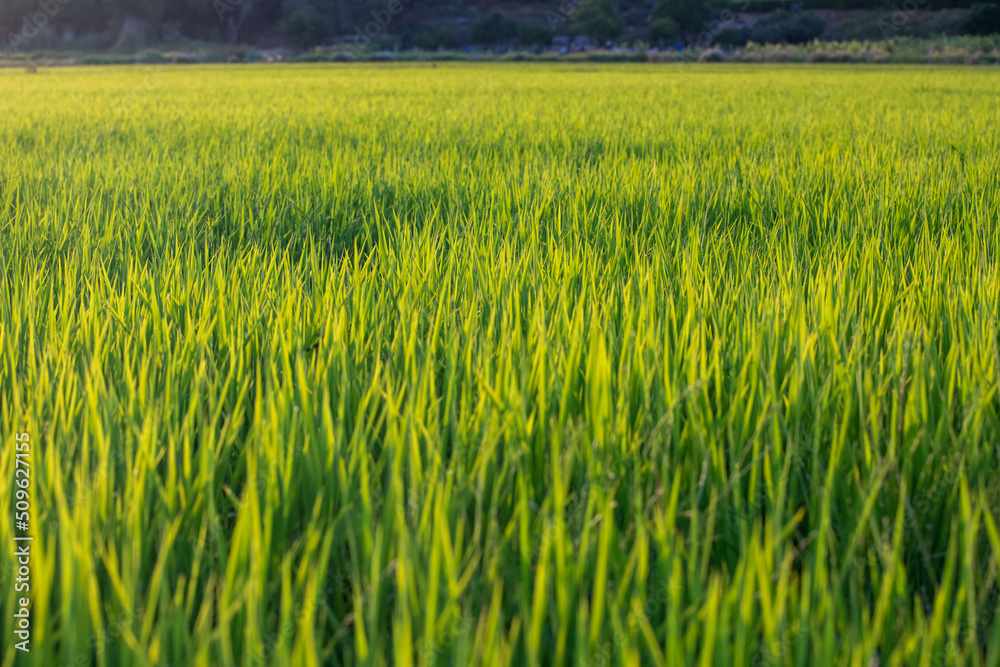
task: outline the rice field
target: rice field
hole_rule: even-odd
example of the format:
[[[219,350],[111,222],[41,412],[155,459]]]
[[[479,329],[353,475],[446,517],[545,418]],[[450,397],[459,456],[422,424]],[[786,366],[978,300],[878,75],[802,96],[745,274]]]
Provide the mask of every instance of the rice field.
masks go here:
[[[991,68],[440,64],[0,70],[0,493],[0,666],[468,665],[935,666],[1000,664],[1000,78]],[[31,651],[16,650],[17,568],[15,534],[31,535]],[[15,529],[15,437],[30,435],[30,529]]]

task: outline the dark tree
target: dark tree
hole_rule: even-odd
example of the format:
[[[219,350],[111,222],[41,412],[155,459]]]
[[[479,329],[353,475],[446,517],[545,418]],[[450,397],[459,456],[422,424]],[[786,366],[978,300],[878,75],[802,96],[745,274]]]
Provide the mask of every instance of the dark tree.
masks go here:
[[[1000,5],[992,3],[979,3],[972,6],[970,13],[966,18],[962,27],[964,32],[968,34],[979,35],[986,35],[1000,33]]]
[[[653,19],[662,21],[667,18],[672,19],[683,34],[697,34],[705,30],[706,25],[710,18],[711,14],[708,4],[702,0],[663,0],[655,9],[653,13]]]
[[[474,42],[482,44],[487,44],[491,45],[503,42],[513,38],[517,33],[517,27],[515,23],[498,13],[492,13],[482,21],[478,23],[473,27],[471,35]]]
[[[676,20],[672,17],[665,7],[666,3],[662,3],[655,8],[650,21],[649,28],[649,36],[650,42],[659,46],[666,46],[677,42],[681,33],[680,27]]]
[[[594,38],[601,41],[613,40],[620,36],[624,28],[624,21],[618,9],[614,0],[585,0],[572,16],[571,27],[574,33]]]

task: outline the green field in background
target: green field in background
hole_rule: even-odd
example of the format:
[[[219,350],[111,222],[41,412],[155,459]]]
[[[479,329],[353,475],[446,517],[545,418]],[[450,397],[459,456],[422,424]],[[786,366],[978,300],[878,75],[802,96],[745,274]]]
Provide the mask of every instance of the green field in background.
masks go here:
[[[0,574],[0,665],[127,667],[161,665],[719,665],[995,665],[1000,659],[1000,260],[1000,77],[987,68],[421,65],[133,67],[0,72]],[[32,652],[15,651],[14,433],[31,435]]]

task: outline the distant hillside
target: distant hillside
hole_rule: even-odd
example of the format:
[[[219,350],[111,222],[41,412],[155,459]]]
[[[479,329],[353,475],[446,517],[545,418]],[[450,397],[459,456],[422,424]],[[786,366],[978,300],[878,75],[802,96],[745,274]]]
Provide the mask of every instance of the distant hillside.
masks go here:
[[[469,46],[499,48],[510,46],[551,47],[555,35],[587,36],[602,44],[642,41],[663,46],[719,43],[737,45],[747,42],[799,43],[813,39],[836,40],[1000,32],[1000,6],[957,0],[906,0],[900,3],[853,0],[804,0],[795,4],[784,0],[663,0],[510,0],[503,2],[468,2],[453,0],[0,0],[0,49],[7,51],[65,50],[130,53],[146,48],[193,43],[240,44],[264,48],[286,47],[301,50],[337,42],[363,42],[379,49],[457,49]]]

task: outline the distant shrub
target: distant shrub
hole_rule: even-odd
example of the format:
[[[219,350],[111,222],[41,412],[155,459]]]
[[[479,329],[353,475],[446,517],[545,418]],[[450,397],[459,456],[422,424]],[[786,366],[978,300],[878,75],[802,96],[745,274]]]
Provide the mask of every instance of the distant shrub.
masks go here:
[[[766,51],[764,57],[764,61],[770,63],[787,63],[794,62],[797,60],[792,52],[781,50],[777,50],[773,51]],[[803,55],[802,60],[805,59]]]
[[[528,62],[537,60],[537,56],[534,54],[521,51],[512,51],[499,57],[499,61],[520,62]]]
[[[453,49],[457,49],[461,44],[461,38],[458,32],[452,28],[445,27],[443,28],[422,26],[418,26],[409,32],[409,39],[414,47],[424,50]]]
[[[176,52],[170,54],[170,59],[173,64],[195,64],[199,62],[197,54],[186,52]]]
[[[614,62],[629,62],[642,61],[646,60],[645,54],[641,53],[632,53],[624,51],[591,51],[584,54],[580,54],[581,59],[591,62],[613,63]]]
[[[462,62],[474,60],[476,58],[469,54],[456,51],[438,51],[428,55],[430,60],[446,62],[451,61]]]
[[[299,63],[308,63],[325,62],[329,60],[326,54],[317,49],[316,49],[293,56],[289,60],[290,62]]]
[[[666,51],[651,51],[646,54],[647,61],[651,63],[674,63],[693,62],[696,58],[691,51],[685,51],[668,50]]]
[[[81,64],[90,65],[112,65],[129,64],[134,62],[134,58],[128,55],[112,54],[95,54],[83,56],[80,60]]]
[[[697,62],[727,62],[733,59],[719,49],[705,49],[698,57]]]
[[[199,63],[223,63],[228,61],[226,54],[221,49],[215,48],[208,48],[197,51],[197,59]]]
[[[858,58],[852,53],[848,51],[834,51],[830,52],[815,52],[808,55],[806,61],[812,63],[844,63],[857,62]]]
[[[733,47],[742,46],[746,44],[749,38],[749,30],[742,28],[737,28],[729,27],[722,30],[715,36],[715,43],[725,47]]]
[[[749,39],[755,42],[765,44],[779,44],[783,43],[794,44],[799,44],[808,42],[818,38],[823,32],[825,28],[825,23],[817,14],[810,12],[799,14],[794,14],[784,11],[777,11],[757,22],[750,31]]]
[[[136,52],[134,62],[140,64],[164,64],[170,62],[170,59],[156,51],[149,49]]]

